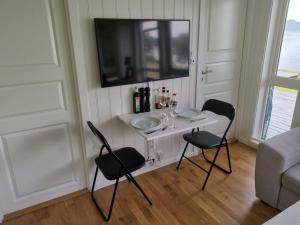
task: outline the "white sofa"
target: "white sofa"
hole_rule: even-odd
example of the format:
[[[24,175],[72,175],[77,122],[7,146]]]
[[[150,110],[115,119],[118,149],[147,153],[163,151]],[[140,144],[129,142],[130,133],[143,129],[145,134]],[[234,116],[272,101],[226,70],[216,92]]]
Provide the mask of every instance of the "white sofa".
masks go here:
[[[271,206],[278,209],[283,210],[300,200],[300,127],[269,139],[259,144],[256,161],[255,174],[255,182],[256,196]]]

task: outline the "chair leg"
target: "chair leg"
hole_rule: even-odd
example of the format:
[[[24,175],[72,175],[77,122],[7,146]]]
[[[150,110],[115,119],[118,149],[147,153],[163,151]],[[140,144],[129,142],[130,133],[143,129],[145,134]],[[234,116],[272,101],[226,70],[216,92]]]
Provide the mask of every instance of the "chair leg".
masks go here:
[[[107,216],[104,213],[98,204],[94,196],[94,191],[97,175],[98,171],[98,167],[97,166],[96,170],[93,183],[91,195],[93,201],[101,215],[105,221],[109,221],[111,216],[114,203],[117,189],[119,181],[119,178],[116,179],[116,181],[112,197],[109,209],[109,212]]]
[[[231,162],[229,148],[228,143],[226,138],[225,140],[226,146],[227,156],[229,168],[229,174],[233,173],[232,172]]]
[[[129,182],[131,182],[132,181],[130,177],[130,175],[129,177],[126,173],[125,175],[126,177]]]
[[[225,144],[227,153],[227,157],[228,161],[229,171],[216,164],[214,166],[222,171],[227,174],[231,174],[232,172],[231,168],[231,164],[229,152],[229,148],[226,140]],[[205,154],[203,147],[201,150],[202,152],[203,157],[208,163],[212,164],[212,161],[207,158]]]
[[[207,175],[204,183],[202,187],[202,190],[204,190],[208,180],[213,168],[215,165],[216,160],[220,150],[220,146],[217,150],[217,151],[212,162]]]
[[[146,199],[151,206],[152,204],[152,202],[151,201],[143,190],[131,174],[129,174],[129,176],[134,185],[136,186]]]
[[[182,160],[186,151],[189,144],[189,142],[187,142],[185,146],[184,150],[182,154],[178,164],[176,168],[178,170],[180,166]]]

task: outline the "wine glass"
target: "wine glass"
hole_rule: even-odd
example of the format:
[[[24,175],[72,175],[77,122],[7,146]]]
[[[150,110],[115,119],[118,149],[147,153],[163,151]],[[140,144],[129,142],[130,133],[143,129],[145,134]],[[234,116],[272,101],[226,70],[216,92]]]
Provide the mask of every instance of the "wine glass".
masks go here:
[[[161,117],[162,123],[163,126],[167,126],[169,121],[168,114],[166,110],[167,103],[167,99],[165,97],[161,97],[159,100],[159,103],[162,109]]]
[[[170,108],[169,113],[169,114],[172,119],[170,127],[174,129],[175,127],[176,129],[175,124],[175,119],[177,116],[176,110],[177,108],[177,102],[173,101],[170,101],[169,108]]]

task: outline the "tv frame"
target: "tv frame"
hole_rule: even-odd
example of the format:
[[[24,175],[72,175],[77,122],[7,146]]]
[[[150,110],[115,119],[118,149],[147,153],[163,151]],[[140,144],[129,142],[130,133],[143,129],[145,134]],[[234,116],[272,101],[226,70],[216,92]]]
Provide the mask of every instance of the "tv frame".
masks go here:
[[[189,77],[190,73],[191,48],[190,43],[191,45],[191,20],[189,19],[142,19],[122,18],[94,18],[94,24],[96,40],[97,48],[98,61],[99,73],[101,85],[102,88],[113,87],[127,85],[143,83],[158,81],[165,80],[180,78]],[[152,80],[153,79],[144,80],[146,81],[128,82],[121,83],[114,85],[105,85],[103,81],[102,74],[101,62],[103,59],[101,54],[100,53],[102,49],[102,43],[101,43],[99,35],[97,33],[97,22],[101,20],[122,20],[143,21],[187,21],[188,23],[188,31],[189,36],[188,43],[189,48],[188,67],[188,74],[186,75],[177,76]]]

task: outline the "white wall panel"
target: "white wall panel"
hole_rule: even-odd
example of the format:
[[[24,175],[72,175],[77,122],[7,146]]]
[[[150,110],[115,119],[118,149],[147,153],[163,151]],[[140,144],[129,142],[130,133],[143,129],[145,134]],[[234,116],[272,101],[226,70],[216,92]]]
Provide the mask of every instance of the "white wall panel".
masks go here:
[[[116,0],[116,5],[117,17],[120,18],[128,18],[129,12],[129,0]]]
[[[153,3],[153,18],[159,19],[163,19],[164,17],[165,12],[164,9],[164,1],[158,0],[151,0],[153,1],[152,5]]]
[[[153,18],[153,4],[152,0],[140,0],[141,2],[141,16],[142,18],[149,19]]]
[[[129,0],[129,17],[132,18],[141,18],[142,13],[141,6],[141,1],[139,0]]]
[[[147,150],[147,143],[139,136],[129,129],[123,126],[115,117],[119,114],[132,112],[132,93],[134,86],[146,86],[146,83],[106,88],[101,88],[99,81],[98,57],[96,49],[95,34],[93,24],[93,17],[125,18],[164,19],[191,19],[191,49],[197,56],[198,24],[198,16],[199,2],[196,0],[124,0],[89,0],[87,5],[79,1],[80,7],[83,45],[86,46],[84,56],[86,59],[86,69],[88,78],[88,99],[90,107],[90,118],[100,129],[106,136],[113,148],[125,146],[131,146],[135,147],[144,155]],[[150,89],[166,86],[169,90],[177,92],[178,98],[181,105],[194,106],[196,78],[196,65],[191,64],[190,77],[153,82],[149,82]],[[157,141],[156,146],[157,150],[163,153],[163,160],[167,160],[178,155],[181,150],[181,135],[174,135],[174,136]],[[98,150],[92,143],[88,143],[87,149],[89,157],[91,161],[91,169],[93,164],[93,158],[97,155]],[[92,178],[93,168],[89,177]],[[153,92],[151,92],[153,101]]]
[[[4,87],[0,88],[0,100],[1,104],[0,111],[0,117],[20,115],[24,114],[57,110],[65,110],[65,105],[62,91],[61,82],[49,82],[51,83],[46,83],[27,85],[21,85]]]
[[[175,4],[174,0],[164,0],[164,6],[165,10],[164,15],[165,13],[165,19],[173,19],[174,17],[174,10],[171,9],[174,9],[174,4]]]
[[[58,64],[55,41],[52,26],[52,15],[48,1],[32,0],[25,1],[13,0],[1,0],[0,15],[0,28],[1,32],[0,41],[0,52],[5,52],[5,54],[0,54],[0,66],[21,66],[26,65],[49,64]],[[32,13],[32,5],[35,5],[35,14]],[[7,26],[7,21],[9,21],[10,26]],[[39,33],[37,36],[37,29]]]
[[[103,8],[103,16],[109,18],[117,17],[116,12],[116,0],[102,0]],[[94,7],[92,6],[94,5],[90,5],[90,8]]]
[[[2,137],[6,159],[12,181],[14,191],[17,198],[62,184],[73,181],[72,153],[68,133],[68,128],[66,124],[65,124],[41,128],[5,135]]]

